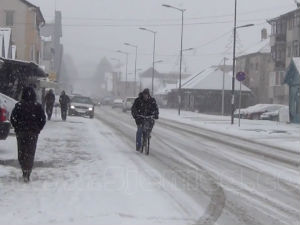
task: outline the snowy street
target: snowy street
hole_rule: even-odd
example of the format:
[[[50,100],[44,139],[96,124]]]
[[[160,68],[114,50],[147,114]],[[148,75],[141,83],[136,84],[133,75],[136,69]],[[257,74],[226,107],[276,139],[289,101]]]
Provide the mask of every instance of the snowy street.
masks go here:
[[[150,156],[141,155],[135,151],[135,135],[136,127],[129,113],[125,113],[106,107],[96,109],[95,119],[70,117],[67,122],[62,122],[57,117],[52,121],[48,122],[39,139],[34,170],[32,174],[32,182],[28,184],[21,182],[21,172],[18,165],[15,136],[11,136],[5,141],[1,142],[0,153],[0,211],[1,215],[0,224],[150,224],[298,224],[300,217],[299,151],[271,147],[207,131],[179,121],[171,122],[167,119],[162,119],[156,123],[152,137]]]

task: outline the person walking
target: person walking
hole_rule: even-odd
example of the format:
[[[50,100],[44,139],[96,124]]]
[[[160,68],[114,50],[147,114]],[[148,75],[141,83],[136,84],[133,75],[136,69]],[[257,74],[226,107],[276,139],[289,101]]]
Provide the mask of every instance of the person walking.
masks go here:
[[[62,91],[61,95],[59,100],[61,108],[61,116],[63,121],[66,121],[67,117],[67,113],[70,102],[70,99],[68,95],[66,95],[65,91]]]
[[[49,121],[50,120],[51,120],[52,115],[53,111],[53,109],[55,101],[55,96],[52,89],[50,89],[46,95],[45,97],[46,113]]]
[[[26,87],[23,91],[21,101],[16,104],[12,112],[11,117],[11,123],[15,130],[17,140],[18,152],[18,158],[23,174],[24,182],[30,182],[30,176],[32,171],[38,138],[38,137],[46,122],[46,116],[41,104],[37,103],[37,98],[34,89],[30,87]]]

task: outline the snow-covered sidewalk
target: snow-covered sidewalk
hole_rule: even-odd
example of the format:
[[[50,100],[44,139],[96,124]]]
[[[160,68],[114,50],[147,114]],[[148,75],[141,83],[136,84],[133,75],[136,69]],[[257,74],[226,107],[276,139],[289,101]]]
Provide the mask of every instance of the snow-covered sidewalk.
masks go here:
[[[183,194],[181,203],[185,202],[189,205],[195,205],[195,210],[185,210],[173,200],[169,193],[159,185],[157,172],[143,164],[135,162],[138,156],[138,162],[142,156],[138,154],[121,140],[116,134],[98,120],[71,117],[66,123],[58,120],[48,122],[44,130],[40,136],[37,150],[35,168],[32,174],[32,183],[24,184],[20,178],[21,172],[18,166],[15,136],[10,136],[7,141],[1,142],[0,153],[0,224],[129,224],[182,224],[193,223],[196,216],[193,212],[201,213],[196,204]],[[182,195],[178,191],[177,196]]]
[[[202,114],[193,112],[183,111],[181,112],[181,116],[178,116],[178,111],[174,109],[160,109],[160,116],[161,118],[175,121],[222,133],[234,136],[269,145],[300,152],[300,125],[292,124],[281,123],[272,121],[254,120],[241,120],[241,127],[238,127],[238,121],[239,120],[235,119],[235,124],[231,125],[230,121],[230,117],[226,116],[218,116]]]

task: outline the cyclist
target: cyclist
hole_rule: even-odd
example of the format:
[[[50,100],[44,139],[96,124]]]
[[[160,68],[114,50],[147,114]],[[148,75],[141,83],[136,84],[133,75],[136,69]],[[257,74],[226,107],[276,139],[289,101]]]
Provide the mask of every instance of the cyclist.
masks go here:
[[[143,130],[142,131],[143,119],[141,116],[153,116],[154,119],[158,119],[159,117],[159,111],[155,98],[151,97],[149,89],[145,89],[144,91],[140,93],[138,98],[136,98],[132,107],[131,110],[132,115],[137,125],[136,142],[136,150],[139,151],[141,150],[142,144],[141,142]],[[154,120],[153,120],[152,129],[153,129],[154,124]]]

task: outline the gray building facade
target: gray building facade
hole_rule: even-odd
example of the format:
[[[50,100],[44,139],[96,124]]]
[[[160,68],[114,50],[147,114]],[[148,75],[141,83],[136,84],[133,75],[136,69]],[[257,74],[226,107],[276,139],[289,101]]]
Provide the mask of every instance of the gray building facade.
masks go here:
[[[268,21],[272,28],[271,38],[270,36],[271,52],[272,58],[274,62],[274,67],[270,79],[270,83],[272,87],[269,94],[273,100],[273,103],[285,104],[287,105],[289,101],[289,93],[288,86],[284,84],[285,72],[291,61],[293,57],[300,57],[300,9],[299,7],[292,11],[278,17],[272,19]]]

